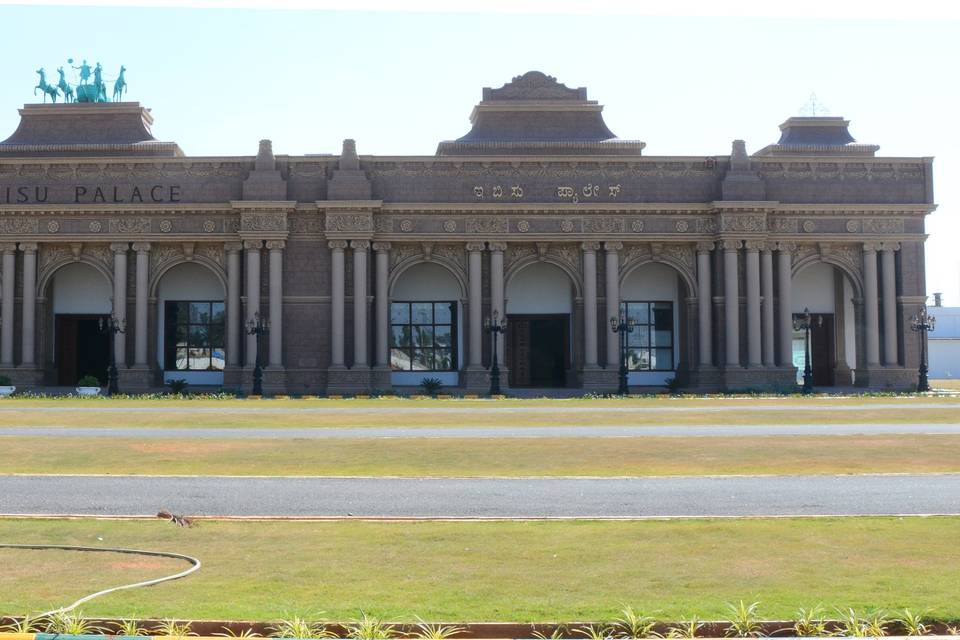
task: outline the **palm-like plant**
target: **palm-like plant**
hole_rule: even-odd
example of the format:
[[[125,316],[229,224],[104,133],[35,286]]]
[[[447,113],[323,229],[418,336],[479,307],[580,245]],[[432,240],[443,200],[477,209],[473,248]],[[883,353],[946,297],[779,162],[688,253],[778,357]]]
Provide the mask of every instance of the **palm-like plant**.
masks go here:
[[[273,626],[269,628],[271,637],[278,638],[330,638],[337,636],[327,629],[325,624],[321,622],[311,622],[299,616],[295,616],[291,618],[280,620]]]
[[[246,628],[236,632],[232,627],[222,626],[223,631],[219,633],[215,633],[216,636],[232,638],[257,638],[262,637],[257,633],[251,628]]]
[[[48,622],[47,618],[40,616],[23,615],[23,617],[10,623],[0,628],[0,632],[22,634],[28,634],[40,632],[45,628]]]
[[[899,624],[908,636],[921,636],[929,632],[929,627],[925,622],[927,611],[916,613],[911,612],[909,609],[904,609],[894,621]]]
[[[188,621],[179,621],[168,618],[159,623],[154,629],[154,635],[161,635],[175,637],[197,636],[197,634],[191,631],[191,623]]]
[[[348,639],[357,640],[386,640],[392,637],[395,631],[394,626],[383,622],[380,618],[373,617],[362,611],[360,612],[362,616],[346,626]]]
[[[754,637],[759,636],[762,629],[758,613],[759,602],[754,602],[747,604],[742,600],[737,604],[727,603],[727,607],[730,613],[729,623],[725,632],[726,637]]]
[[[801,637],[821,637],[830,635],[827,630],[827,624],[823,617],[824,612],[821,605],[817,605],[808,609],[804,608],[800,608],[797,612],[793,628],[796,636]]]
[[[131,620],[125,619],[116,623],[115,634],[122,636],[147,636],[147,630],[141,627],[137,620]]]
[[[621,612],[621,617],[614,620],[612,626],[616,637],[630,640],[637,639],[655,637],[653,630],[656,624],[656,620],[653,617],[644,615],[634,611],[631,607],[627,606]]]
[[[418,640],[447,640],[466,631],[463,627],[451,625],[443,625],[427,623],[417,616],[418,623],[412,635]]]
[[[684,639],[689,640],[697,637],[698,632],[704,627],[704,623],[694,616],[677,624],[673,625],[667,633],[667,637],[673,639]]]
[[[81,613],[72,614],[64,611],[58,611],[50,615],[46,628],[46,632],[51,634],[66,635],[89,635],[102,633],[103,630],[96,626],[89,620],[83,617]]]

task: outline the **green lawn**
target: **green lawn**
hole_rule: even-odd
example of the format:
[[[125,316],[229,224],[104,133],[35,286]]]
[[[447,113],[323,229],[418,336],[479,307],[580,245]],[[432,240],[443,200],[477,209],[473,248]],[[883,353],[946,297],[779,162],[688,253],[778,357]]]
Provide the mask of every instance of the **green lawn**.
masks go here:
[[[960,435],[890,435],[882,436],[698,437],[485,439],[378,438],[374,439],[258,439],[224,440],[206,439],[52,438],[0,437],[0,473],[215,475],[428,476],[651,476],[670,475],[904,473],[960,472]]]
[[[87,604],[82,613],[93,616],[268,619],[301,614],[339,619],[354,618],[360,609],[389,619],[410,620],[417,614],[429,620],[496,621],[592,620],[614,618],[625,603],[661,618],[722,618],[726,601],[759,600],[764,618],[789,618],[798,607],[812,605],[925,609],[948,619],[960,616],[956,577],[960,571],[960,518],[825,518],[604,522],[596,521],[540,522],[205,522],[186,530],[161,521],[0,520],[0,541],[26,543],[56,543],[130,547],[179,552],[200,557],[204,568],[186,579],[149,588],[110,595]],[[0,614],[18,614],[60,605],[105,586],[160,575],[184,566],[172,561],[91,558],[76,554],[0,550]]]

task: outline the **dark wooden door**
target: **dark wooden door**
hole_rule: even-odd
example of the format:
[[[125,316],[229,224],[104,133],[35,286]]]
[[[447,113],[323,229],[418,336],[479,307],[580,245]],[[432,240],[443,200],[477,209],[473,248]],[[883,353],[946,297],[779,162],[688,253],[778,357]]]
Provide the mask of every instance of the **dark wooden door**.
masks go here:
[[[86,375],[92,375],[98,378],[102,384],[106,384],[109,359],[109,335],[99,329],[100,316],[88,315],[58,314],[55,320],[55,325],[57,384],[63,386],[74,386],[80,378]]]
[[[510,370],[510,385],[516,387],[564,387],[566,383],[566,371],[569,367],[569,314],[552,314],[548,315],[511,315],[508,319],[507,359]]]
[[[529,386],[531,381],[530,360],[530,319],[522,316],[510,316],[508,320],[507,339],[507,350],[506,357],[509,370],[509,385],[517,387]]]

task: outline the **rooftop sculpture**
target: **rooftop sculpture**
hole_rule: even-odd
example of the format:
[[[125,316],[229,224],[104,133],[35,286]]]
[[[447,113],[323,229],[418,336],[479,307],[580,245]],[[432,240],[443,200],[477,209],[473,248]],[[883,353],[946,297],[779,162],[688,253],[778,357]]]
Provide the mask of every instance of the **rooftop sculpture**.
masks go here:
[[[62,66],[57,69],[59,80],[56,85],[52,85],[47,82],[45,68],[40,68],[36,72],[40,77],[38,84],[34,89],[34,95],[40,89],[45,103],[48,96],[54,104],[61,95],[65,103],[77,102],[84,103],[111,102],[107,94],[106,82],[103,77],[103,68],[99,62],[93,67],[84,59],[80,66],[73,66],[73,59],[69,58],[67,62],[71,69],[79,71],[79,81],[74,87],[67,81],[65,72]],[[120,101],[127,88],[127,84],[125,80],[125,67],[121,65],[119,74],[113,84],[112,101]]]

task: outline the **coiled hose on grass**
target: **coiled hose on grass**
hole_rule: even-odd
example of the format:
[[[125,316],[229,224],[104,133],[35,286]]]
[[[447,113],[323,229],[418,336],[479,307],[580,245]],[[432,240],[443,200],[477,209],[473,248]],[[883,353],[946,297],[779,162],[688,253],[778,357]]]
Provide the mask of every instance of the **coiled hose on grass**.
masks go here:
[[[108,588],[83,597],[69,605],[39,614],[42,617],[71,611],[82,604],[100,596],[123,590],[141,587],[145,587],[186,577],[200,568],[201,564],[199,559],[186,555],[169,552],[107,547],[91,547],[71,545],[15,544],[0,544],[0,548],[40,550],[56,550],[118,553],[169,558],[183,560],[191,564],[191,567],[179,573],[150,580]]]

